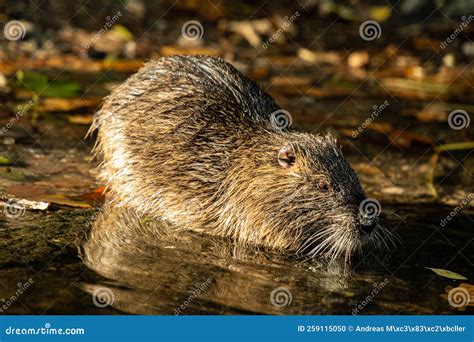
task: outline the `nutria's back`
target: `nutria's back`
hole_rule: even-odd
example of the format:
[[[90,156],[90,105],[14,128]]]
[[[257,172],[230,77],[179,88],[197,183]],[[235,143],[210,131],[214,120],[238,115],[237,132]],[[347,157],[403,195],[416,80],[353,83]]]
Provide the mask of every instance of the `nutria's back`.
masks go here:
[[[96,114],[93,127],[99,129],[97,150],[103,155],[104,163],[103,177],[110,186],[111,190],[121,203],[129,203],[147,213],[174,221],[176,215],[186,219],[188,212],[180,210],[173,214],[169,209],[159,210],[165,205],[163,194],[170,190],[179,194],[178,202],[192,200],[197,204],[201,204],[206,200],[200,198],[200,192],[215,193],[225,177],[233,161],[232,155],[236,153],[239,146],[248,142],[249,138],[271,129],[269,116],[278,108],[271,97],[262,91],[256,83],[246,78],[232,66],[220,59],[208,57],[176,56],[151,61],[119,87],[107,98],[101,110]],[[169,198],[167,202],[175,201]]]
[[[359,204],[365,198],[356,176],[331,137],[296,132],[287,127],[275,127],[275,114],[281,111],[270,96],[257,85],[221,59],[201,56],[174,56],[151,61],[119,87],[109,96],[95,118],[93,127],[98,129],[97,151],[103,159],[103,177],[110,189],[110,195],[117,204],[132,207],[141,213],[165,220],[180,228],[190,229],[233,238],[241,242],[294,251],[304,251],[312,254],[349,255],[360,246],[363,235],[359,228],[363,226],[367,232],[376,226],[375,218],[360,217]]]

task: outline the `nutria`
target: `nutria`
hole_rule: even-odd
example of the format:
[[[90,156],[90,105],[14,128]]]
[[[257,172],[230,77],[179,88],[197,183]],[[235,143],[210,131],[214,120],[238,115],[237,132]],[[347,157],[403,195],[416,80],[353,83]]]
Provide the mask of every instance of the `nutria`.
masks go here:
[[[331,136],[298,132],[290,127],[291,120],[287,112],[281,109],[266,92],[222,59],[203,56],[173,56],[150,61],[124,83],[115,89],[95,116],[91,130],[98,130],[95,152],[102,158],[102,179],[107,183],[109,194],[117,205],[134,208],[138,213],[163,220],[180,229],[189,229],[229,238],[242,243],[299,254],[328,256],[332,259],[343,255],[347,259],[367,241],[381,239],[381,229],[375,216],[360,215],[359,207],[365,196],[357,177]]]

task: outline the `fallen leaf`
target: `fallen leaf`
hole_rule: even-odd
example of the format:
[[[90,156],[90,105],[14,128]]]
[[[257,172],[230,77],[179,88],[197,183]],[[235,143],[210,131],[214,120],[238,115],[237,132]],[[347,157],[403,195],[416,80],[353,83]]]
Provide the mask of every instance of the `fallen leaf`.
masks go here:
[[[400,195],[404,193],[404,189],[400,187],[393,186],[391,187],[387,187],[382,189],[382,192],[386,194],[395,195]]]
[[[54,81],[49,82],[47,87],[40,91],[37,95],[43,97],[55,97],[72,98],[77,97],[82,87],[77,83],[72,81],[56,80],[52,80]]]
[[[338,64],[341,60],[340,54],[336,52],[328,52],[312,51],[304,48],[300,48],[297,53],[298,58],[304,61],[309,63],[320,64],[324,63],[334,65]]]
[[[270,68],[268,67],[256,67],[248,72],[247,74],[251,79],[256,80],[266,77],[270,74]]]
[[[452,143],[439,145],[434,148],[435,152],[452,151],[467,150],[471,150],[474,149],[474,141],[466,141],[468,142]]]
[[[91,205],[85,202],[78,201],[71,198],[65,195],[61,194],[44,194],[46,195],[42,195],[38,196],[37,200],[55,204],[73,207],[78,208],[91,208]]]
[[[358,163],[353,166],[356,171],[360,174],[364,174],[370,176],[384,176],[384,173],[377,167],[369,164],[363,163]]]
[[[434,39],[427,37],[414,37],[414,44],[416,49],[426,51],[430,51],[432,50],[437,51],[441,50],[440,44],[440,40]]]
[[[391,8],[392,7],[384,5],[386,6],[376,6],[370,7],[369,12],[371,18],[379,22],[383,22],[387,20],[390,16],[391,14]]]
[[[111,31],[118,35],[118,36],[127,41],[132,40],[134,37],[132,33],[124,26],[123,25],[115,24],[112,28],[112,30]]]
[[[93,119],[93,115],[68,115],[67,117],[69,122],[74,124],[89,125],[92,123]]]
[[[0,155],[0,166],[7,166],[11,165],[15,163],[10,157],[2,155]]]
[[[86,99],[78,98],[73,99],[57,98],[50,98],[41,100],[37,107],[37,111],[59,111],[64,112],[76,110],[81,109],[89,109],[93,110],[97,108],[101,104],[103,100],[100,96],[95,98],[90,98]]]
[[[77,196],[79,198],[86,201],[90,201],[92,202],[96,201],[103,200],[105,195],[106,189],[105,185],[104,187],[100,187],[90,192]]]
[[[395,92],[397,97],[421,100],[435,99],[442,100],[446,100],[453,96],[463,93],[463,87],[456,84],[444,84],[414,80],[403,78],[386,78],[381,80],[382,87],[391,92]]]
[[[426,268],[443,277],[456,280],[467,280],[467,278],[457,273],[447,270],[443,269],[426,267]]]
[[[392,131],[393,129],[393,128],[392,124],[385,122],[372,122],[366,127],[369,131],[370,130],[380,133],[387,133]]]
[[[34,92],[37,96],[44,97],[76,97],[78,94],[81,88],[79,84],[73,81],[59,80],[54,79],[50,81],[48,76],[36,72],[19,70],[16,74],[15,84],[16,86],[25,90]]]
[[[446,122],[448,115],[448,111],[446,105],[440,104],[435,103],[425,107],[421,111],[417,111],[414,115],[420,122]]]
[[[367,51],[358,51],[351,53],[348,58],[347,63],[350,68],[360,68],[368,64],[369,60],[369,55]]]
[[[270,20],[265,18],[263,19],[254,20],[246,21],[232,21],[225,24],[225,29],[236,33],[246,39],[249,44],[254,47],[258,48],[262,46],[262,40],[261,35],[264,34],[270,35],[274,29],[272,24]]]
[[[352,138],[354,133],[354,130],[346,128],[337,128],[340,133],[346,137],[348,137]]]

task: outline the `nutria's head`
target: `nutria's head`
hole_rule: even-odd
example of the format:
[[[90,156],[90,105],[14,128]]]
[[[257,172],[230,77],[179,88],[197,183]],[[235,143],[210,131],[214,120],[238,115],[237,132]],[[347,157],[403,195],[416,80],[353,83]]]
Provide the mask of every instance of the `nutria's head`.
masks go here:
[[[341,256],[347,259],[367,242],[382,245],[382,233],[386,231],[379,226],[377,216],[380,208],[373,209],[370,202],[365,209],[366,198],[355,173],[343,156],[333,137],[293,132],[276,134],[272,132],[266,136],[262,135],[257,141],[250,142],[241,152],[235,172],[228,177],[231,181],[227,183],[227,208],[234,207],[238,209],[228,227],[237,227],[233,234],[242,240],[260,243],[279,249],[287,249],[299,254],[312,256],[323,255],[333,259]]]

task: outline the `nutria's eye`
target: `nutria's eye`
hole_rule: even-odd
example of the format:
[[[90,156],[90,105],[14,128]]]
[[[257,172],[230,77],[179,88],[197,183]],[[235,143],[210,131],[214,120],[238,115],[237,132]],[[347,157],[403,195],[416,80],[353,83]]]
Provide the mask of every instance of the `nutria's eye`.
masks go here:
[[[328,192],[330,189],[330,185],[325,181],[319,181],[317,184],[318,189],[323,192]]]
[[[278,154],[278,161],[281,166],[285,168],[288,168],[294,165],[296,157],[295,158],[295,153],[293,147],[290,145],[284,146],[286,147],[281,148]]]

